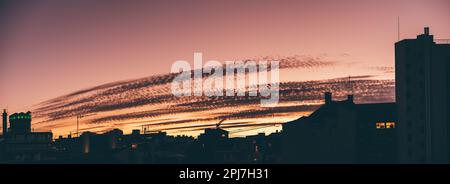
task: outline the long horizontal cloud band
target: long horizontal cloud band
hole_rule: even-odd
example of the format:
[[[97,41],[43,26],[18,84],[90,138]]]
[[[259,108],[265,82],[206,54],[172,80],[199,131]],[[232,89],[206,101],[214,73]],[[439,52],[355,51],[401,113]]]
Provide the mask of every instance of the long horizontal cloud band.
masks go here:
[[[91,115],[87,124],[102,124],[127,122],[128,123],[138,120],[143,120],[136,124],[149,124],[154,125],[155,129],[164,130],[196,129],[212,125],[207,123],[198,124],[204,122],[210,122],[219,119],[254,119],[287,114],[297,112],[310,112],[317,108],[323,99],[323,92],[328,91],[334,92],[334,97],[343,98],[350,92],[348,78],[342,78],[297,82],[283,82],[279,84],[280,95],[279,106],[270,108],[264,108],[258,107],[261,97],[255,96],[229,97],[225,96],[219,97],[174,97],[170,91],[170,83],[177,74],[165,74],[139,79],[110,83],[79,91],[47,101],[37,105],[33,112],[33,116],[41,120],[37,123],[44,125],[48,128],[59,127],[56,123],[60,120],[74,117],[78,115]],[[394,101],[394,88],[395,82],[391,80],[380,80],[370,79],[374,76],[352,76],[351,86],[357,102],[367,103],[380,102],[389,102]],[[280,59],[280,68],[284,69],[295,68],[310,68],[336,65],[337,61],[323,61],[319,58],[307,58],[289,57]],[[255,120],[244,123],[229,124],[230,128],[242,126],[268,126]],[[205,113],[205,117],[193,118],[186,117],[182,120],[176,118],[179,114]],[[211,112],[234,107],[241,107],[234,111],[216,113]],[[140,111],[139,107],[151,107]],[[160,120],[155,122],[149,122],[153,118]]]

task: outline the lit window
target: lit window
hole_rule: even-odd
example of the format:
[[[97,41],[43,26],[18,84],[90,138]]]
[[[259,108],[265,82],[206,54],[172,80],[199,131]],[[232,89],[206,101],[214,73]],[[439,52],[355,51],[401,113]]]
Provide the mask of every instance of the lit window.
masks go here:
[[[387,122],[386,124],[386,128],[395,128],[395,122]]]
[[[383,122],[379,122],[377,123],[376,124],[376,129],[384,129],[385,127],[385,123]]]
[[[391,129],[395,128],[395,122],[377,122],[376,125],[376,129]]]

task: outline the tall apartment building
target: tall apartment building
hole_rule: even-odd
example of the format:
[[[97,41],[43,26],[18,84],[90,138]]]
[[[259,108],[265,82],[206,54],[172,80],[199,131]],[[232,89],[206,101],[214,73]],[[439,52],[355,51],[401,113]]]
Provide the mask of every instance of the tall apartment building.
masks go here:
[[[423,34],[418,35],[416,39],[407,39],[399,41],[395,45],[396,88],[396,99],[398,114],[398,143],[397,158],[400,163],[448,163],[450,159],[450,123],[449,119],[450,111],[449,95],[450,67],[450,44],[446,43],[438,43],[430,33],[428,27],[426,27]]]

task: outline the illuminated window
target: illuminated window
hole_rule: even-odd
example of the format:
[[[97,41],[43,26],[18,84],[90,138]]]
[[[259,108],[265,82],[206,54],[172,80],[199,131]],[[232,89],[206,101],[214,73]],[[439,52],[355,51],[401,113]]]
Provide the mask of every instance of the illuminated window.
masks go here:
[[[385,127],[385,123],[383,122],[379,122],[377,123],[376,124],[376,129],[384,129]]]
[[[395,122],[387,122],[386,124],[386,128],[395,128]]]
[[[377,122],[376,125],[376,129],[390,129],[395,128],[395,122]]]

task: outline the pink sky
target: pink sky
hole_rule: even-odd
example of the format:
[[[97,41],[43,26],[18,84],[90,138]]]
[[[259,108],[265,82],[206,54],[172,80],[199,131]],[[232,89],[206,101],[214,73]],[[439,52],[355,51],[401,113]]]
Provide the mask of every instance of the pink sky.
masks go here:
[[[450,38],[450,0],[409,0],[397,1],[393,0],[353,1],[263,1],[257,0],[237,1],[109,1],[25,1],[6,3],[0,14],[0,86],[0,108],[8,108],[10,112],[30,110],[34,104],[78,90],[109,82],[168,73],[173,62],[180,59],[191,61],[195,51],[203,52],[204,58],[220,60],[254,58],[266,56],[279,56],[302,55],[315,56],[324,55],[369,67],[393,67],[394,44],[397,40],[397,17],[400,17],[400,30],[401,38],[412,38],[421,33],[424,26],[429,26],[436,38]],[[330,72],[318,72],[300,76],[296,73],[280,73],[281,77],[290,80],[322,79],[337,77]],[[341,77],[360,74],[362,68],[354,68],[344,72]],[[384,78],[394,78],[391,73]]]

